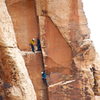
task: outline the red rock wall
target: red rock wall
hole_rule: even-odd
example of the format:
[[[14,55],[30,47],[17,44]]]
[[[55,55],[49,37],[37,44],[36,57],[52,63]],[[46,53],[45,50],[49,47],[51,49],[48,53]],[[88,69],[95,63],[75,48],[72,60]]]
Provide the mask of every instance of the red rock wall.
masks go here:
[[[6,2],[8,10],[13,22],[14,28],[19,49],[20,49],[23,56],[25,60],[26,65],[33,83],[37,95],[37,99],[40,100],[95,100],[94,95],[96,94],[94,93],[99,94],[99,85],[95,86],[100,82],[96,81],[95,81],[98,75],[99,71],[95,72],[96,66],[94,69],[94,65],[97,66],[94,62],[96,53],[91,41],[89,38],[89,34],[90,34],[89,30],[87,26],[87,22],[83,11],[83,8],[81,0],[27,0],[6,0]],[[30,40],[33,38],[40,38],[41,42],[42,49],[42,53],[38,53],[34,54],[31,50],[30,45]],[[48,87],[45,85],[41,79],[41,72],[45,67],[45,70],[48,75],[47,79]]]
[[[3,85],[3,81],[2,77],[4,74],[2,70],[2,63],[0,58],[0,93],[1,99],[3,97],[4,99],[4,91],[2,85]]]
[[[94,61],[95,59],[96,53],[91,40],[89,38],[89,30],[87,26],[87,23],[86,18],[84,15],[83,8],[81,0],[58,0],[36,0],[37,8],[37,12],[39,17],[41,38],[41,42],[43,55],[45,67],[46,70],[49,75],[48,82],[48,89],[49,99],[52,100],[67,100],[65,99],[72,100],[94,100],[95,98],[94,99],[95,92],[93,88],[95,87],[99,87],[93,84],[95,84],[95,80],[96,78],[94,74],[96,69],[97,68],[93,66]],[[94,71],[91,70],[95,69]]]
[[[28,73],[27,69],[25,65],[24,59],[22,57],[21,53],[16,44],[16,41],[14,29],[11,18],[9,15],[6,5],[5,0],[0,0],[0,82],[2,82],[3,82],[3,84],[1,83],[0,86],[0,92],[1,92],[2,87],[4,91],[4,94],[6,98],[6,100],[37,100],[36,95],[34,88],[34,87]],[[5,100],[5,98],[1,98],[3,97],[3,94],[0,93],[0,99],[3,100]]]
[[[71,67],[70,69],[72,58],[71,49],[64,39],[63,36],[62,36],[57,28],[53,23],[49,17],[46,17],[45,22],[45,34],[42,36],[40,37],[43,37],[45,42],[45,48],[46,46],[45,50],[46,56],[45,54],[45,59],[46,69],[47,67],[50,74],[50,72],[54,72],[58,71],[56,72],[62,71],[62,72],[67,74],[71,73]],[[67,70],[64,69],[66,68]]]
[[[14,24],[14,28],[16,33],[16,37],[18,45],[18,47],[22,50],[26,51],[30,51],[30,47],[29,45],[32,38],[38,38],[39,36],[39,29],[37,21],[36,11],[35,8],[35,4],[34,0],[29,0],[31,1],[25,0],[18,0],[18,1],[16,0],[16,2],[12,0],[12,2],[8,0],[6,0],[6,5],[7,3],[8,10],[12,18],[13,24]]]
[[[39,38],[39,29],[37,17],[36,12],[35,5],[35,1],[33,0],[17,0],[15,1],[11,0],[13,1],[6,0],[6,5],[7,3],[8,10],[13,22],[14,28],[16,35],[16,37],[19,49],[20,49],[23,56],[25,60],[26,65],[30,75],[31,80],[32,78],[33,85],[34,85],[37,96],[37,100],[46,100],[48,99],[47,92],[47,88],[43,82],[42,80],[41,73],[43,70],[43,64],[42,57],[41,53],[34,54],[31,50],[30,44],[29,46],[31,40],[33,39],[31,38]]]

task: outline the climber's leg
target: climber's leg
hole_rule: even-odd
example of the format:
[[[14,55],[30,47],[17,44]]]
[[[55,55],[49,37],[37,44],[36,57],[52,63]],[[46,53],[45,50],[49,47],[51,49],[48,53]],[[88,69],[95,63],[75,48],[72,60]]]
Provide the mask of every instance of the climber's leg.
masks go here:
[[[31,48],[34,53],[34,47],[31,43]]]
[[[42,46],[38,45],[38,50],[36,51],[41,51],[41,47]]]
[[[46,86],[48,86],[47,81],[46,79],[42,78],[43,81]]]

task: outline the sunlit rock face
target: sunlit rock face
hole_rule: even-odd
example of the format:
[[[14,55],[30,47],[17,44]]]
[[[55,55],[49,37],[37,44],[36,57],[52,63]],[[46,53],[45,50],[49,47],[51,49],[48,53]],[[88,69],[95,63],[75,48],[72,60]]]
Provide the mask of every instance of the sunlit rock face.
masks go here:
[[[94,63],[96,58],[96,53],[93,45],[91,40],[90,39],[90,32],[87,26],[87,22],[86,18],[84,14],[82,2],[81,0],[36,0],[37,8],[37,13],[39,17],[40,33],[43,56],[45,67],[45,69],[48,74],[48,89],[49,99],[52,100],[67,100],[65,99],[72,100],[95,100],[95,94],[99,95],[99,85],[98,83],[99,79],[95,78],[99,75],[99,68],[97,68],[98,64]]]
[[[99,57],[96,53],[94,47],[90,38],[90,32],[87,26],[87,21],[83,9],[82,0],[5,0],[0,1],[0,72],[3,74],[0,74],[0,96],[5,97],[10,100],[68,100],[98,100],[98,97],[95,98],[95,95],[100,95],[100,79],[99,74],[100,70],[99,65]],[[41,43],[42,52],[33,53],[30,46],[30,42],[33,38],[40,39]],[[41,73],[44,69],[47,74],[47,86],[42,79]],[[7,87],[6,93],[2,87]],[[23,92],[25,94],[23,97]]]
[[[48,98],[47,92],[47,88],[43,82],[42,80],[41,73],[43,70],[43,61],[41,52],[36,54],[33,53],[30,46],[30,40],[31,42],[32,38],[36,38],[36,39],[40,37],[39,34],[39,27],[38,18],[36,12],[35,1],[33,0],[15,0],[17,1],[9,0],[11,1],[7,0],[6,0],[6,4],[8,9],[8,11],[12,19],[13,25],[15,31],[16,41],[17,39],[17,44],[20,50],[23,57],[24,57],[26,66],[28,70],[29,74],[35,89],[36,95],[38,100],[47,100]]]
[[[39,31],[38,27],[39,28],[38,26],[36,12],[35,8],[35,4],[34,0],[29,0],[31,1],[27,0],[6,0],[6,4],[7,4],[8,11],[10,15],[11,16],[15,31],[17,41],[18,45],[18,47],[22,50],[26,51],[30,51],[31,49],[30,50],[30,45],[29,45],[32,38],[38,38]]]
[[[17,47],[16,43],[16,39],[14,29],[11,18],[9,15],[5,2],[5,0],[1,0],[0,3],[0,80],[2,84],[0,84],[0,90],[1,92],[1,87],[3,88],[5,97],[6,100],[36,100],[36,96],[35,91],[33,85],[31,81],[25,65],[25,63],[19,50]],[[1,100],[4,99],[2,92],[1,94],[0,92],[0,98]]]

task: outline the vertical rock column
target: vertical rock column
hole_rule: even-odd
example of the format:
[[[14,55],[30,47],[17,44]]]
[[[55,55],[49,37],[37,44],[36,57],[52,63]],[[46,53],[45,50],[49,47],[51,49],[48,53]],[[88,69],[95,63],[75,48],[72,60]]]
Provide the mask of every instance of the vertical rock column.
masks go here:
[[[17,41],[17,44],[25,60],[25,64],[26,64],[29,74],[34,86],[37,98],[37,100],[48,100],[47,92],[47,88],[43,82],[42,79],[41,73],[43,70],[43,65],[42,56],[41,52],[37,52],[37,53],[32,52],[30,45],[30,40],[31,42],[32,38],[39,39],[39,26],[36,12],[35,5],[35,1],[33,0],[6,0],[7,7],[10,15],[11,16],[14,27],[16,37]]]
[[[3,86],[3,81],[2,76],[4,75],[3,72],[2,68],[3,66],[0,58],[0,99],[5,97]]]
[[[0,56],[1,62],[3,66],[2,65],[2,70],[4,74],[2,77],[4,83],[3,86],[6,98],[6,100],[37,100],[36,97],[35,91],[27,71],[24,61],[20,52],[18,48],[17,48],[15,36],[15,33],[13,29],[13,25],[11,19],[9,15],[6,7],[5,0],[1,0],[0,3]]]
[[[99,85],[95,85],[100,81],[95,81],[95,79],[97,80],[98,73],[97,68],[93,66],[95,59],[96,53],[93,45],[91,40],[90,39],[90,32],[87,26],[87,21],[83,11],[83,6],[81,0],[36,0],[37,9],[37,13],[39,17],[40,29],[41,34],[40,35],[41,39],[42,51],[44,60],[45,68],[46,71],[48,75],[48,88],[49,100],[94,100],[95,90],[94,92],[95,88],[99,93]],[[96,75],[93,74],[95,73]]]

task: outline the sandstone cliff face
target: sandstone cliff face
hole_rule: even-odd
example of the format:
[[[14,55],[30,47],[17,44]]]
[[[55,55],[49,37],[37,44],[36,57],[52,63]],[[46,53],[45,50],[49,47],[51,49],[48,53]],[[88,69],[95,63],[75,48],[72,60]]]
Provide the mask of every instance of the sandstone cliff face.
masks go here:
[[[0,3],[0,74],[0,95],[7,97],[7,100],[36,100],[35,94],[37,96],[37,100],[96,100],[94,95],[100,95],[100,75],[99,77],[100,69],[99,62],[100,60],[98,55],[97,55],[91,40],[90,39],[90,32],[87,26],[87,21],[83,11],[83,6],[81,0],[6,0],[6,6],[4,0],[1,0]],[[41,42],[42,51],[35,54],[31,51],[30,44],[30,40],[33,38],[40,38]],[[42,81],[41,76],[41,72],[45,69],[48,76],[47,79],[48,86]],[[7,82],[13,86],[4,90],[2,87],[5,82]],[[31,78],[34,88],[31,83],[30,78]],[[8,91],[11,91],[10,95],[9,96]],[[27,69],[26,71],[25,65],[26,64]],[[28,70],[29,75],[28,77],[27,71]],[[24,97],[22,93],[26,95]],[[22,87],[22,89],[19,88]],[[3,93],[6,92],[6,94]],[[35,88],[35,93],[34,91]]]
[[[7,4],[8,11],[12,19],[12,20],[14,27],[17,43],[18,46],[21,51],[21,53],[25,60],[25,63],[29,72],[31,80],[32,80],[35,90],[37,97],[38,100],[46,100],[48,99],[47,94],[47,88],[43,82],[41,76],[41,72],[43,71],[43,67],[42,54],[40,53],[34,54],[31,50],[31,49],[30,45],[29,45],[32,38],[39,38],[39,26],[38,19],[36,14],[35,1],[33,0],[15,0],[17,1],[9,0],[11,1],[7,0],[6,0],[6,4]]]
[[[24,61],[19,50],[16,45],[16,42],[15,35],[12,22],[7,10],[5,2],[5,0],[1,0],[0,3],[0,60],[1,64],[0,68],[3,73],[2,74],[0,73],[1,74],[0,77],[1,78],[3,82],[2,86],[4,90],[5,95],[5,99],[8,100],[36,100],[36,95],[34,89],[34,88],[30,79],[26,68],[25,65]],[[4,96],[0,95],[0,99]]]
[[[83,8],[81,0],[36,0],[37,8],[37,13],[39,17],[41,38],[41,42],[43,55],[45,67],[46,70],[49,75],[48,81],[49,83],[48,89],[49,99],[52,100],[66,100],[67,97],[67,100],[95,100],[94,96],[95,94],[99,94],[99,82],[96,82],[100,79],[95,78],[99,75],[99,71],[97,67],[96,69],[96,63],[94,64],[96,53],[91,40],[89,36],[90,32],[87,26],[87,22],[83,11]]]

